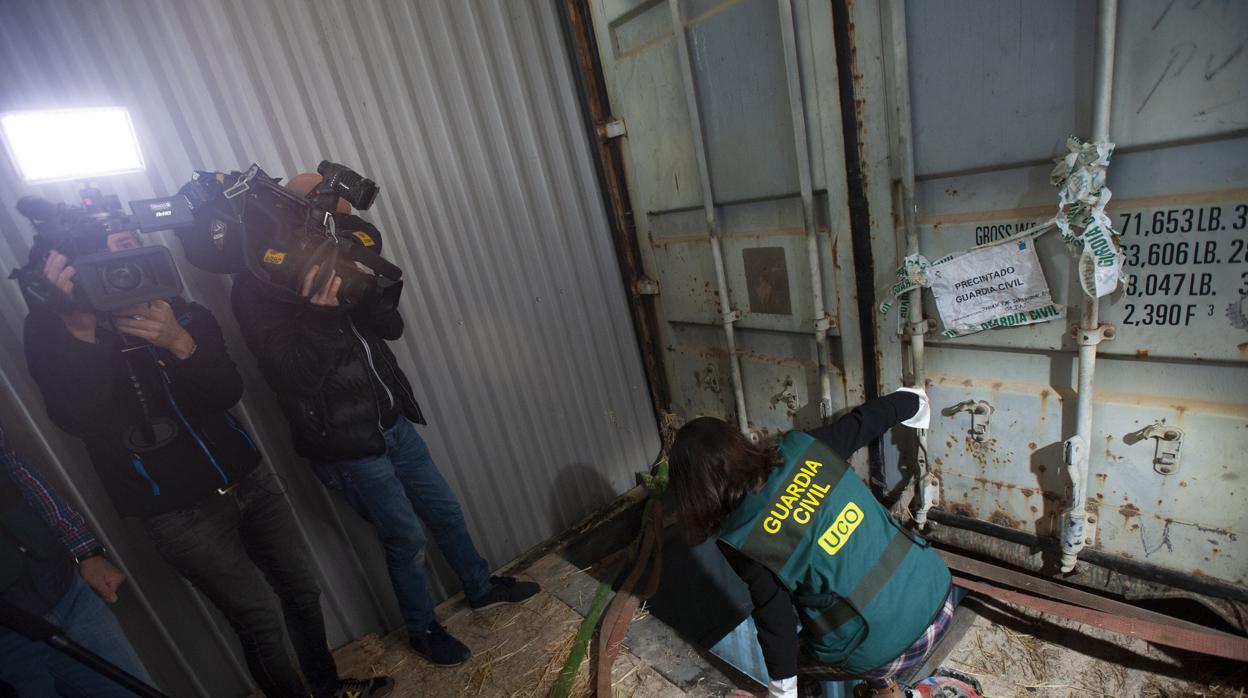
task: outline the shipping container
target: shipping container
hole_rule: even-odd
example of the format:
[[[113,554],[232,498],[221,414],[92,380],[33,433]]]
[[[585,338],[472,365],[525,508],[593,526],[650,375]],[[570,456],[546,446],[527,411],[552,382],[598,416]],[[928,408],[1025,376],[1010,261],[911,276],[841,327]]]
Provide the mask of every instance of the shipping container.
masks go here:
[[[667,408],[684,417],[719,415],[757,436],[819,425],[822,418],[921,377],[935,412],[924,446],[912,433],[891,436],[858,466],[880,489],[927,514],[930,534],[1052,575],[1063,563],[1059,539],[1074,495],[1066,441],[1076,435],[1082,290],[1076,260],[1056,230],[1028,240],[1024,231],[1055,216],[1060,200],[1049,176],[1072,136],[1092,141],[1099,93],[1113,151],[1108,170],[1109,214],[1124,258],[1123,284],[1098,302],[1103,335],[1095,365],[1090,438],[1086,439],[1085,525],[1076,580],[1134,596],[1197,593],[1237,624],[1248,567],[1242,457],[1248,450],[1248,254],[1248,62],[1242,54],[1248,8],[1237,3],[1123,3],[1112,26],[1111,74],[1098,94],[1097,4],[1076,2],[870,2],[593,0],[588,3],[602,81],[596,116],[607,183],[628,200],[615,230],[638,249],[632,281],[633,304],[650,315]],[[921,316],[900,321],[891,289],[907,254],[933,261],[1005,239],[1033,244],[1054,305],[1026,321],[950,338],[930,291],[924,290]],[[920,456],[935,479],[915,488]]]
[[[1248,629],[1248,507],[1243,504],[1248,415],[1248,4],[1207,0],[953,0],[511,0],[183,2],[12,0],[0,4],[0,112],[105,105],[129,108],[147,169],[101,183],[124,201],[171,194],[197,169],[231,170],[254,163],[287,177],[328,158],[351,164],[383,185],[372,219],[386,235],[386,254],[409,273],[402,308],[409,332],[394,348],[432,422],[423,432],[468,513],[469,525],[491,567],[510,561],[548,586],[538,623],[528,617],[460,674],[409,681],[409,695],[434,685],[475,696],[486,686],[545,687],[597,584],[612,577],[640,519],[639,490],[618,501],[657,455],[667,417],[721,416],[758,440],[818,425],[904,384],[926,387],[934,411],[930,430],[898,429],[853,457],[854,468],[898,514],[942,545],[1031,575],[1164,606],[1171,614]],[[115,610],[160,685],[176,695],[242,695],[255,689],[234,634],[219,612],[160,559],[135,523],[119,519],[80,444],[51,423],[23,359],[24,300],[13,283],[0,288],[0,423],[86,514],[131,579]],[[321,584],[331,645],[356,651],[360,671],[397,668],[409,657],[375,533],[321,485],[295,453],[283,418],[228,312],[229,280],[190,268],[173,236],[164,235],[186,276],[187,296],[216,310],[248,388],[237,412],[283,481]],[[706,648],[754,678],[765,676],[744,590],[713,544],[686,549],[673,526],[665,535],[664,585],[647,610],[661,620],[630,636],[633,685],[725,688],[744,679],[700,654]],[[1108,214],[1123,261],[1121,286],[1089,308],[1074,249],[1044,223],[1059,213],[1059,191],[1049,179],[1073,138],[1114,144],[1107,168]],[[937,280],[943,258],[978,249],[1038,262],[1027,283],[1047,285],[1046,301],[974,333],[950,331],[949,298],[897,283]],[[33,231],[13,210],[24,193],[73,202],[81,183],[24,185],[8,162],[0,163],[0,265],[7,271],[25,262]],[[499,622],[458,614],[456,627],[482,648]],[[453,597],[457,580],[435,554],[434,595]],[[391,634],[368,651],[365,633]],[[985,283],[1000,267],[971,267]],[[952,294],[975,300],[974,281]]]

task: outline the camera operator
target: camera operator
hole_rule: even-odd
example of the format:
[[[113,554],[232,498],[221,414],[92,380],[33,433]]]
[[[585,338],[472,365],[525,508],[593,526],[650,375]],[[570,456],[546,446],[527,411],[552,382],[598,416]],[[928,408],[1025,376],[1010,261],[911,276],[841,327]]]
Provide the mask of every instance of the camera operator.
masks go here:
[[[408,383],[386,342],[399,339],[405,327],[396,308],[375,296],[359,305],[344,304],[338,296],[344,278],[331,274],[319,288],[313,288],[319,268],[313,265],[302,278],[301,298],[293,303],[274,296],[249,273],[237,276],[230,299],[247,344],[259,360],[262,372],[281,400],[298,452],[311,460],[316,474],[329,488],[340,491],[352,508],[374,526],[384,547],[389,574],[415,653],[436,666],[455,666],[467,660],[471,652],[436,621],[426,579],[424,522],[461,582],[470,605],[475,609],[522,601],[539,592],[538,584],[492,575],[469,535],[460,505],[432,459],[429,450],[413,425],[425,423]],[[338,231],[361,231],[366,238],[381,243],[375,228],[357,217],[346,215],[350,205],[338,198]],[[286,188],[306,197],[320,186],[321,175],[304,173],[293,178]]]
[[[0,426],[0,597],[25,612],[42,617],[63,629],[67,637],[149,685],[153,682],[107,605],[118,601],[117,591],[126,578],[105,556],[105,551],[83,519],[37,472],[28,466],[10,446]],[[42,643],[0,626],[0,684],[7,683],[21,695],[56,696],[90,698],[129,698],[134,694],[90,668]]]
[[[97,313],[80,307],[60,315],[45,309],[30,313],[26,322],[25,346],[28,363],[54,422],[85,442],[93,463],[119,514],[139,517],[160,555],[213,601],[239,636],[251,674],[269,698],[308,696],[283,642],[283,617],[303,673],[315,696],[381,696],[394,686],[388,678],[341,682],[328,648],[317,585],[290,506],[273,471],[260,466],[261,455],[249,436],[227,411],[242,397],[243,384],[214,317],[205,307],[174,297],[113,311],[110,327],[100,323]],[[72,299],[76,270],[63,253],[52,251],[43,266],[44,277]],[[114,252],[142,245],[135,232],[108,233],[107,248]],[[265,580],[281,601],[282,615],[271,606]]]

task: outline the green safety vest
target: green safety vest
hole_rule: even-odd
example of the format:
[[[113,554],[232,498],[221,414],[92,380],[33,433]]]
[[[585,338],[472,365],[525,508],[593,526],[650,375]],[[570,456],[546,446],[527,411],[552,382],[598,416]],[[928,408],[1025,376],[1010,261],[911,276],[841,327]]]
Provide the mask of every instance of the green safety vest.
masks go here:
[[[18,487],[10,478],[0,472],[0,591],[6,590],[18,581],[26,569],[27,559],[47,560],[66,553],[55,533],[31,506],[24,499]]]
[[[779,445],[785,463],[773,472],[761,489],[747,496],[729,518],[719,539],[772,571],[790,591],[802,623],[802,638],[817,659],[858,674],[879,667],[901,655],[935,619],[951,589],[951,574],[927,541],[902,529],[845,461],[819,441],[804,432],[788,432]]]

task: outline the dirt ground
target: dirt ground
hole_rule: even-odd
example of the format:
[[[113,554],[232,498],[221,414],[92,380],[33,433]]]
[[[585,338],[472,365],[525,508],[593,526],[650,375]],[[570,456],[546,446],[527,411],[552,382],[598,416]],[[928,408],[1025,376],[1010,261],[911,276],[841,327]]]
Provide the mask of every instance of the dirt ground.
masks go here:
[[[943,665],[976,677],[983,685],[985,698],[1245,698],[1248,694],[1248,666],[1161,648],[1142,641],[1067,621],[1034,615],[1001,602],[987,600],[969,605],[976,610],[973,623]],[[336,654],[343,675],[391,675],[397,682],[394,698],[541,698],[547,695],[559,672],[582,616],[554,594],[580,572],[552,556],[536,563],[530,572],[548,589],[524,604],[475,614],[460,604],[445,604],[440,610],[450,631],[473,649],[473,657],[464,667],[436,669],[408,652],[402,630],[383,638],[370,635]],[[640,648],[622,653],[613,671],[614,696],[621,698],[700,698],[722,695],[724,687],[708,692],[709,686],[682,689],[637,655],[648,653]],[[582,666],[572,696],[589,696],[588,660]]]
[[[553,557],[535,563],[522,577],[537,578],[544,590],[523,604],[473,612],[461,603],[448,603],[439,608],[439,617],[451,633],[470,647],[474,654],[466,664],[453,668],[437,668],[420,659],[407,649],[405,632],[398,631],[383,638],[369,635],[335,654],[341,675],[368,676],[384,674],[396,679],[394,698],[544,698],[555,683],[583,617],[553,594],[565,580],[580,571]],[[623,650],[612,671],[614,695],[623,698],[683,698],[688,695],[631,652]],[[577,698],[592,695],[589,686],[589,659],[581,667],[571,695]]]

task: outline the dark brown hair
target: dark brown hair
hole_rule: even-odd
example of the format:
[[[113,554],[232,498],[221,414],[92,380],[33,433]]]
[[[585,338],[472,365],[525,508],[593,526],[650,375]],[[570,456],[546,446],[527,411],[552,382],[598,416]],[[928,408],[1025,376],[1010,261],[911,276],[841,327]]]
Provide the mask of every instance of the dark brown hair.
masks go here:
[[[700,542],[719,532],[728,516],[738,507],[745,496],[759,487],[781,460],[774,444],[756,445],[720,418],[703,417],[692,420],[679,430],[669,451],[669,479],[686,539],[692,543]]]

